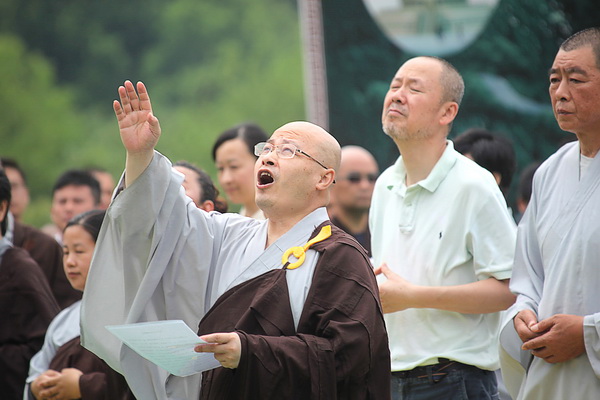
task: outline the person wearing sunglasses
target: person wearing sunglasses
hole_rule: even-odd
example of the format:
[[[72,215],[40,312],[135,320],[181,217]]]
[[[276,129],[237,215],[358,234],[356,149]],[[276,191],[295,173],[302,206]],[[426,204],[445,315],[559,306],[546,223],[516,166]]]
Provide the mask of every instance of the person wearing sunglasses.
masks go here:
[[[331,224],[326,209],[341,157],[339,143],[321,127],[301,120],[280,126],[266,141],[254,145],[255,162],[253,178],[256,203],[268,218],[262,221],[235,213],[208,213],[198,208],[181,188],[182,175],[173,171],[169,160],[154,150],[161,133],[159,121],[153,114],[145,84],[126,81],[113,105],[127,155],[124,177],[108,210],[97,245],[81,315],[83,345],[123,373],[137,398],[146,399],[389,399],[389,348],[383,315],[378,297],[376,279],[367,253],[350,235]],[[191,348],[189,352],[212,353],[221,366],[185,377],[173,376],[106,334],[105,325],[166,320],[181,319],[208,343]]]
[[[368,215],[375,183],[379,173],[378,165],[372,154],[362,147],[353,145],[343,146],[338,180],[332,191],[332,198],[328,210],[332,223],[352,235],[366,250],[371,257],[371,239],[368,224]]]

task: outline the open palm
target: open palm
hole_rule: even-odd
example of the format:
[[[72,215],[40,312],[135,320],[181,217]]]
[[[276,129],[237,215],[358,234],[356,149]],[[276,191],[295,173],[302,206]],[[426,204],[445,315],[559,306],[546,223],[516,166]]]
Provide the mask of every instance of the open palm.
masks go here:
[[[132,82],[126,80],[123,85],[118,88],[120,102],[115,100],[113,106],[118,122],[122,142],[126,150],[131,154],[146,153],[153,150],[159,139],[161,130],[158,119],[153,114],[150,99],[145,85],[141,82],[137,82],[137,93]]]

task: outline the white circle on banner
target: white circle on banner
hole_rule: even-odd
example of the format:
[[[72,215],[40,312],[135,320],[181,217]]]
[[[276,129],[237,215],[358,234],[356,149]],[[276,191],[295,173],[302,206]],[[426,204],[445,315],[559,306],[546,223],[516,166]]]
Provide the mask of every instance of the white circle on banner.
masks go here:
[[[407,52],[422,55],[445,56],[459,52],[475,40],[487,23],[490,16],[497,6],[499,0],[363,0],[368,11],[379,27],[392,42],[401,49]]]

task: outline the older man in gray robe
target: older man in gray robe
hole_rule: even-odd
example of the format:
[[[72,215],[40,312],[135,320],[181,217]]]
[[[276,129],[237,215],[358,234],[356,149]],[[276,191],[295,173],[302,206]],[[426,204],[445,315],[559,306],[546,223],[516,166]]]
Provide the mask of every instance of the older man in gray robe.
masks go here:
[[[600,112],[600,29],[593,28],[576,33],[562,44],[550,71],[550,95],[555,116],[562,130],[575,133],[578,140],[564,146],[541,165],[534,177],[532,199],[519,226],[517,247],[510,290],[519,295],[516,304],[509,310],[507,322],[501,333],[501,362],[507,388],[516,399],[600,399],[600,158]]]

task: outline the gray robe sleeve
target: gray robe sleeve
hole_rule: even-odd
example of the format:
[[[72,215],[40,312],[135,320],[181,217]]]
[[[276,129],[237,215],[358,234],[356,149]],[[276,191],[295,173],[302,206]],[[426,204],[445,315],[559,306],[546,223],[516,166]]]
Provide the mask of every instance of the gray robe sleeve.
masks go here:
[[[537,237],[534,227],[534,222],[536,211],[535,199],[533,197],[518,227],[515,257],[510,285],[511,291],[518,294],[516,302],[505,313],[500,332],[500,361],[505,384],[510,394],[515,398],[519,390],[532,357],[531,353],[521,349],[522,342],[514,328],[513,319],[517,313],[527,308],[537,314],[538,306],[542,295],[544,274],[542,259],[537,241]]]
[[[205,291],[213,255],[214,233],[210,215],[199,210],[185,194],[181,186],[182,176],[172,170],[169,160],[156,152],[151,164],[135,182],[116,196],[108,210],[99,235],[83,299],[81,314],[81,334],[83,346],[96,354],[116,370],[124,374],[136,397],[145,399],[196,398],[199,390],[199,377],[193,376],[186,378],[170,377],[166,371],[142,358],[125,346],[105,329],[106,325],[122,324],[180,318],[194,330],[204,313]]]
[[[534,178],[532,199],[519,226],[513,271],[510,288],[512,292],[518,295],[516,302],[507,312],[500,334],[500,359],[505,383],[511,395],[515,396],[525,379],[525,372],[530,371],[527,380],[554,380],[555,386],[571,380],[560,380],[569,375],[581,379],[583,371],[590,377],[590,364],[596,377],[600,378],[600,313],[596,313],[599,296],[596,288],[597,276],[592,272],[596,270],[599,246],[592,244],[598,230],[597,217],[592,211],[596,209],[599,197],[598,184],[600,165],[597,161],[582,183],[577,182],[579,146],[566,145],[539,169]],[[522,343],[514,328],[513,319],[516,314],[525,309],[531,309],[541,320],[557,313],[584,315],[584,338],[587,361],[574,361],[558,373],[558,367],[548,371],[538,368],[538,376],[532,377],[532,369],[538,361],[527,351],[520,350]],[[580,385],[574,382],[570,387],[571,393],[578,393]]]
[[[584,317],[584,339],[586,351],[588,357],[591,365],[592,365],[595,375],[600,379],[600,313],[595,313],[597,314],[589,315]]]

